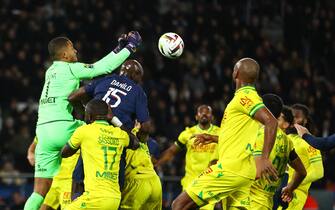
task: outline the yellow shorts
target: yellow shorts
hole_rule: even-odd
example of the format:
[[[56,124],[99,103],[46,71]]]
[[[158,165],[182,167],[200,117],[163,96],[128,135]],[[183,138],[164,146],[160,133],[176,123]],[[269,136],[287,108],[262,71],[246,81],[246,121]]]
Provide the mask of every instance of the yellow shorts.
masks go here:
[[[183,191],[186,191],[187,187],[191,185],[194,182],[192,181],[198,177],[191,177],[187,176],[189,177],[183,177],[181,181],[181,184],[183,188]],[[206,205],[201,207],[199,210],[214,210],[215,206],[215,204],[208,204]]]
[[[251,199],[250,205],[250,209],[253,210],[269,210],[273,209],[268,207],[268,206],[260,204],[261,203],[255,202],[255,201]]]
[[[72,183],[72,179],[54,179],[52,183],[51,187],[44,200],[44,204],[54,209],[58,209],[59,205],[63,210],[66,205],[67,205],[71,203],[71,193]]]
[[[65,207],[65,210],[84,210],[82,209],[89,210],[118,210],[120,203],[120,199],[118,198],[114,198],[108,195],[104,196],[99,195],[99,198],[98,196],[90,195],[89,192],[84,192],[83,195],[82,195],[75,200],[69,205]]]
[[[290,202],[288,207],[287,210],[299,210],[303,209],[304,206],[306,202],[308,195],[308,194],[298,189],[296,189],[293,193],[293,198],[291,202]]]
[[[274,195],[267,193],[265,193],[259,190],[252,187],[250,190],[250,209],[263,210],[269,210],[273,208],[273,197]]]
[[[214,165],[209,168],[201,175],[196,179],[193,182],[186,190],[186,192],[198,206],[203,206],[207,204],[214,204],[220,201],[225,198],[227,198],[227,205],[230,209],[230,207],[249,208],[250,204],[249,194],[251,185],[254,180],[242,177],[230,172],[224,171],[220,169]]]
[[[122,191],[122,199],[120,209],[124,209],[149,210],[162,210],[162,188],[160,180],[157,175],[150,176],[146,175],[140,176],[136,175],[132,178],[126,178],[124,188]]]

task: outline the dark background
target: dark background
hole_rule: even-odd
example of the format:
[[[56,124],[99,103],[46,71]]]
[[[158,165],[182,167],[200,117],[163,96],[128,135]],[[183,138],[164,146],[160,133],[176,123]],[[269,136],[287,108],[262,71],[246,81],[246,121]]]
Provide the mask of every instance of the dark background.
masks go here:
[[[132,30],[140,31],[144,43],[133,57],[141,62],[145,71],[145,78],[143,86],[148,96],[150,113],[155,127],[152,135],[159,143],[162,151],[175,141],[178,135],[185,127],[194,124],[195,107],[206,102],[213,107],[218,126],[224,109],[232,96],[231,74],[234,63],[242,57],[252,57],[260,63],[261,72],[258,90],[262,93],[275,93],[281,96],[286,104],[303,103],[311,109],[315,128],[314,135],[325,136],[335,132],[335,74],[334,70],[335,58],[335,7],[333,1],[295,0],[260,1],[252,0],[208,0],[204,1],[178,0],[143,1],[135,0],[112,1],[74,0],[70,1],[60,0],[49,1],[26,0],[0,0],[0,174],[16,174],[33,171],[26,159],[26,151],[34,136],[37,114],[37,104],[44,80],[44,73],[50,64],[47,52],[47,42],[56,36],[63,35],[69,37],[74,43],[79,53],[80,61],[89,63],[99,59],[115,47],[117,38],[120,34]],[[4,179],[0,179],[0,208],[9,209],[19,209],[24,201],[27,189],[31,189],[31,180],[21,179]],[[170,60],[161,56],[157,48],[157,40],[164,32],[177,32],[185,42],[184,54],[178,59]],[[335,171],[333,166],[335,158],[333,150],[324,154],[325,177],[312,187],[334,191]],[[179,155],[171,164],[166,165],[160,174],[166,176],[183,176],[183,155]],[[179,188],[164,184],[164,205],[168,205],[173,196],[178,192]]]

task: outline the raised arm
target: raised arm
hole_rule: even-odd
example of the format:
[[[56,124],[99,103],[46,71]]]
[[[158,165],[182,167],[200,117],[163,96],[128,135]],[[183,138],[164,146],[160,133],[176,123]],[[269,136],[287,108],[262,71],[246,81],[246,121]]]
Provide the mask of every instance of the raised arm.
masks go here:
[[[327,137],[321,138],[323,137],[315,137],[312,135],[310,133],[307,128],[304,127],[298,124],[294,124],[295,128],[296,128],[299,135],[301,137],[309,144],[313,147],[320,150],[330,150],[334,148],[335,148],[335,134],[332,135]]]
[[[332,135],[327,137],[321,138],[323,137],[316,137],[310,134],[306,133],[302,135],[302,138],[309,144],[315,148],[321,150],[330,150],[334,148],[335,148],[335,134]]]
[[[104,57],[98,61],[92,64],[87,64],[76,62],[78,63],[70,63],[69,66],[70,70],[74,77],[81,79],[91,79],[98,76],[105,74],[111,73],[113,71],[118,67],[128,58],[130,54],[136,51],[136,49],[140,44],[142,40],[138,32],[133,31],[128,34],[127,39],[127,44],[123,49],[116,53],[113,51],[108,54]]]

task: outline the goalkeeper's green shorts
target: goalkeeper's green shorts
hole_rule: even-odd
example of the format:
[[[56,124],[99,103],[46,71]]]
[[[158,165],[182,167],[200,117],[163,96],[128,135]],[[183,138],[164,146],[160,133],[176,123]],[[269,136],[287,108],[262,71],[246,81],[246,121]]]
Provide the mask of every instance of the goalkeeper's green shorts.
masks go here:
[[[82,121],[78,120],[72,121],[59,121],[38,125],[36,129],[36,133],[38,141],[35,152],[35,177],[46,178],[53,178],[58,172],[60,167],[61,161],[61,157],[60,152],[63,147],[68,141],[71,137],[74,131],[80,126],[86,124]]]

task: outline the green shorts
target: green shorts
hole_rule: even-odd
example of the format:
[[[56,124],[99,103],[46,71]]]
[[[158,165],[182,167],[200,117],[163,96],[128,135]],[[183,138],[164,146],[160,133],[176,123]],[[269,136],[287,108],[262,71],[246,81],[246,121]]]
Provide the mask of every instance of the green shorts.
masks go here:
[[[86,124],[82,121],[77,120],[73,121],[60,121],[38,125],[36,129],[36,133],[38,141],[35,151],[35,177],[46,178],[51,178],[55,176],[58,172],[60,167],[61,161],[60,151],[70,138],[75,130],[80,126]]]

